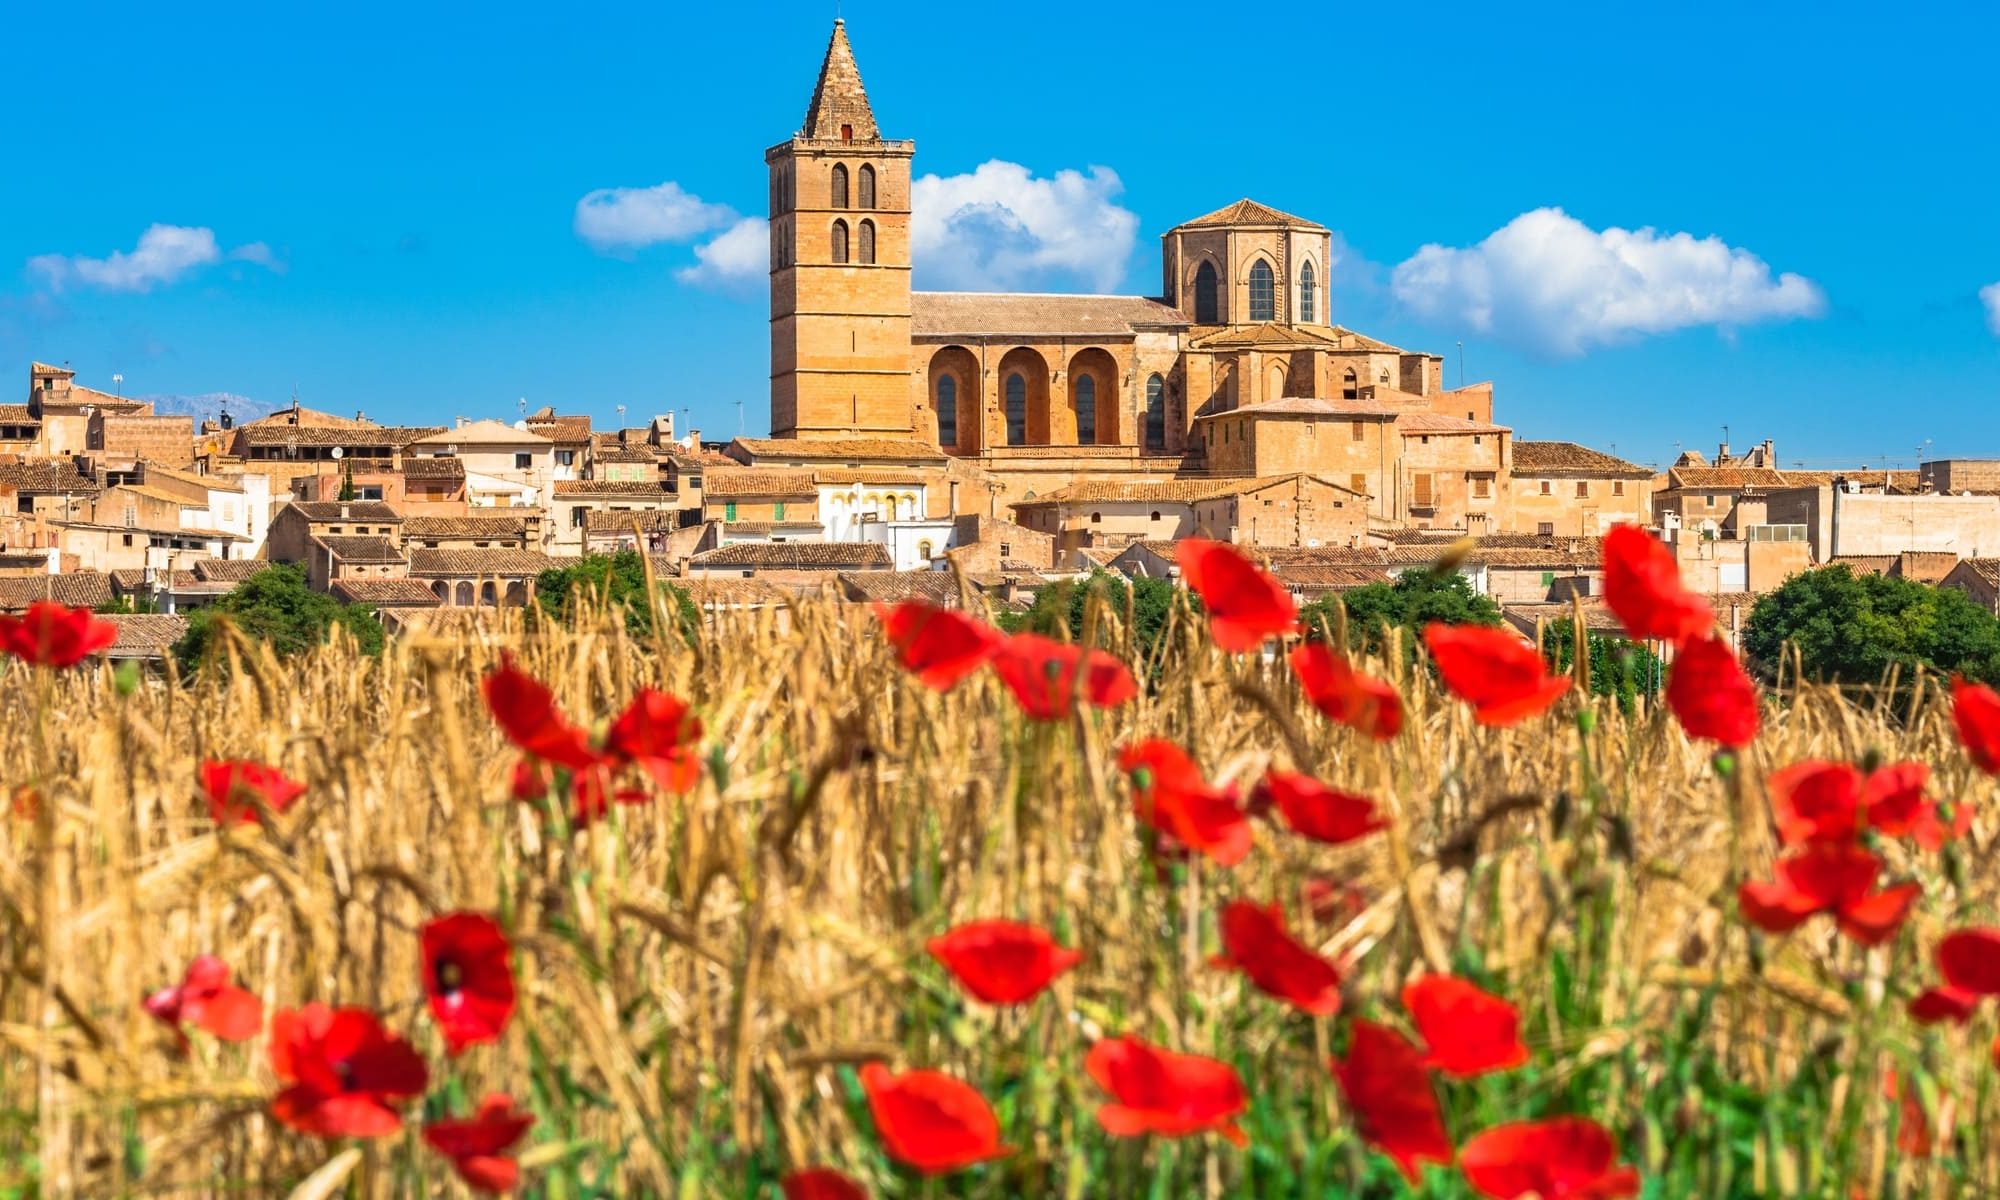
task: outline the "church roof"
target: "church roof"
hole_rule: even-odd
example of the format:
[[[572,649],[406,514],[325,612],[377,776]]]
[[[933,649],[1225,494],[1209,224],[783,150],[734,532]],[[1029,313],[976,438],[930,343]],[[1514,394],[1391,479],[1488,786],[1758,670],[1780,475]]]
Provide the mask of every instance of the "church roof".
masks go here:
[[[842,125],[851,127],[852,141],[875,141],[880,136],[845,29],[844,20],[837,18],[801,131],[802,137],[819,140],[841,140]]]
[[[1198,415],[1196,422],[1226,418],[1301,417],[1335,417],[1346,418],[1375,417],[1394,418],[1409,410],[1371,399],[1338,400],[1314,397],[1287,397]]]
[[[1324,226],[1283,212],[1249,199],[1245,198],[1212,212],[1182,223],[1180,228],[1222,226],[1262,226],[1273,225],[1297,227],[1324,231]]]
[[[1251,326],[1228,326],[1215,333],[1197,339],[1196,344],[1204,348],[1250,347],[1326,347],[1339,345],[1339,339],[1307,326],[1295,326],[1266,322]]]
[[[933,338],[942,337],[1084,335],[1097,337],[1130,335],[1137,327],[1186,327],[1190,321],[1181,311],[1150,297],[1101,295],[957,292],[912,292],[912,336]]]

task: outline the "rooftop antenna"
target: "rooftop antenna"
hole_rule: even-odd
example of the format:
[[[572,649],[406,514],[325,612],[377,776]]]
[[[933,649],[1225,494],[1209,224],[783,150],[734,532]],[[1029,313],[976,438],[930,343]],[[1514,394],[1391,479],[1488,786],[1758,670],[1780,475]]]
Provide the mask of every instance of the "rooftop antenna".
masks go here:
[[[122,398],[122,385],[124,378],[123,373],[114,373],[112,377],[114,384],[114,392],[118,397]]]
[[[1458,355],[1460,360],[1460,387],[1462,388],[1465,383],[1465,370],[1464,347],[1463,340],[1457,342]]]
[[[525,417],[527,402],[524,396],[517,400],[517,407],[521,415]]]
[[[743,433],[743,409],[744,401],[740,396],[735,400],[738,416],[738,436],[741,437]]]

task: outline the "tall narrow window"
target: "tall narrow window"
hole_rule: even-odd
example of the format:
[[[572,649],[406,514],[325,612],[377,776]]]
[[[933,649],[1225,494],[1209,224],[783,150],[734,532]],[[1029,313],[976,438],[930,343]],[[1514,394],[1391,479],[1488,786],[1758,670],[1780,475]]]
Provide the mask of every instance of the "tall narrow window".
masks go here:
[[[844,221],[837,220],[833,223],[831,238],[831,261],[837,264],[843,264],[849,261],[848,227]]]
[[[1211,325],[1219,323],[1217,299],[1217,278],[1213,265],[1205,260],[1197,270],[1194,282],[1194,318],[1196,324]]]
[[[844,164],[837,164],[832,168],[830,188],[831,208],[848,208],[848,171]]]
[[[1093,444],[1096,440],[1095,405],[1096,380],[1092,375],[1081,375],[1075,382],[1077,436],[1079,444]]]
[[[1008,445],[1022,445],[1026,440],[1027,406],[1027,385],[1025,376],[1016,372],[1008,376],[1004,385],[1005,414],[1007,441]]]
[[[1343,376],[1343,387],[1342,394],[1344,399],[1357,399],[1359,395],[1358,388],[1358,378],[1356,372],[1352,369],[1348,369]]]
[[[1158,374],[1154,374],[1148,378],[1146,390],[1145,445],[1148,450],[1165,451],[1165,399],[1164,379]]]
[[[1308,323],[1315,321],[1315,296],[1316,276],[1311,262],[1306,262],[1301,267],[1299,278],[1299,298],[1298,321]]]
[[[939,446],[947,448],[955,447],[958,441],[957,426],[957,386],[955,378],[947,375],[939,377],[935,402],[938,425]]]
[[[865,209],[874,209],[876,205],[876,175],[872,166],[863,164],[859,169],[857,177],[858,207]]]
[[[859,225],[858,261],[863,264],[874,264],[876,260],[876,230],[872,220],[862,220]]]
[[[1275,319],[1275,286],[1273,273],[1269,264],[1261,259],[1252,265],[1249,274],[1249,319],[1253,322],[1267,322]]]

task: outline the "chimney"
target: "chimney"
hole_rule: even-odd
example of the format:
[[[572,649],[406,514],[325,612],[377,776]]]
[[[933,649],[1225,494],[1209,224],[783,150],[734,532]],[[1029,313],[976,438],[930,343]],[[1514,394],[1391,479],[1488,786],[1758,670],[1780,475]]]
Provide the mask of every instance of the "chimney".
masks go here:
[[[345,502],[340,505],[340,516],[342,520],[346,520],[351,519],[351,506]]]

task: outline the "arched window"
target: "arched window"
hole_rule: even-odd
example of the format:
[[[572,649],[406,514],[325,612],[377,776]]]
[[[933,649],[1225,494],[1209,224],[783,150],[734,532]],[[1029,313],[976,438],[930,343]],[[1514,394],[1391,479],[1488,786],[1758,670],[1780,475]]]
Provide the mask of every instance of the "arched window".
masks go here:
[[[933,551],[932,542],[926,540],[918,541],[917,548],[917,553],[921,559],[928,561],[933,558]]]
[[[841,220],[837,220],[833,223],[831,239],[831,261],[839,265],[849,262],[849,232],[847,224]]]
[[[1380,371],[1378,380],[1381,385],[1388,385],[1390,382],[1390,374],[1386,368]]]
[[[1260,259],[1251,266],[1249,274],[1249,320],[1253,322],[1267,322],[1275,319],[1275,292],[1274,275],[1268,262]]]
[[[1199,265],[1194,282],[1194,318],[1196,324],[1211,325],[1219,323],[1217,299],[1217,277],[1212,263],[1205,261]]]
[[[938,379],[935,403],[938,425],[939,446],[948,448],[957,446],[957,386],[955,378],[946,374]]]
[[[1146,402],[1144,435],[1146,449],[1154,451],[1165,451],[1165,410],[1164,379],[1158,374],[1153,374],[1148,380],[1146,387]]]
[[[494,582],[488,581],[480,586],[479,605],[487,607],[493,607],[497,605],[497,594]]]
[[[837,164],[832,168],[830,190],[831,198],[830,203],[833,208],[848,208],[848,170],[843,164]]]
[[[1083,374],[1075,380],[1077,438],[1080,444],[1093,444],[1096,440],[1095,402],[1095,377]]]
[[[474,602],[474,588],[472,583],[465,581],[461,581],[456,586],[455,594],[457,606],[470,607]]]
[[[858,263],[873,265],[876,261],[875,226],[872,220],[864,220],[859,223]]]
[[[1343,399],[1358,399],[1358,379],[1355,371],[1351,368],[1345,371],[1343,378]]]
[[[1299,276],[1299,298],[1298,321],[1308,323],[1315,321],[1315,295],[1316,275],[1311,262],[1302,264]]]
[[[876,176],[873,167],[865,164],[859,168],[857,179],[858,207],[865,209],[874,209],[876,205]]]
[[[1007,376],[1004,386],[1005,413],[1007,445],[1025,445],[1027,417],[1027,381],[1024,375],[1017,372]]]

